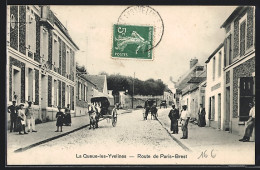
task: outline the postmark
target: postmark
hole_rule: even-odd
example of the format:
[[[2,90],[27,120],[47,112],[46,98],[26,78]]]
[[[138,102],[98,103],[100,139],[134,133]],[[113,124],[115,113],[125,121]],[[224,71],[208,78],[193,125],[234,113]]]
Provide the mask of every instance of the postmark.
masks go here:
[[[140,27],[149,27],[151,31],[151,26],[152,28],[152,43],[143,51],[148,51],[151,56],[148,58],[137,58],[140,59],[153,60],[154,58],[154,48],[158,46],[160,43],[163,37],[164,31],[164,24],[162,18],[159,13],[158,11],[157,11],[153,8],[149,6],[130,6],[125,9],[120,15],[115,25],[126,25]],[[131,57],[123,56],[127,54],[118,54],[120,55],[124,58],[136,58],[136,56],[129,56]],[[114,44],[114,36],[113,38],[113,46]],[[115,57],[112,53],[112,57],[115,58]],[[119,59],[120,56],[115,56]],[[112,50],[113,54],[114,50]]]
[[[153,27],[151,26],[145,26],[127,25],[123,25],[115,24],[113,28],[113,42],[112,53],[112,57],[119,58],[127,58],[146,59],[151,60],[152,58],[153,32]]]

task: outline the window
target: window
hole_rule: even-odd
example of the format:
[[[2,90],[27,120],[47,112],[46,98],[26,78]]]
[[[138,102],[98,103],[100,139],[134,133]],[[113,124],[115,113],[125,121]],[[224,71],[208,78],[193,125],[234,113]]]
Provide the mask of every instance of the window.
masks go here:
[[[216,64],[216,60],[214,56],[213,61],[213,73],[212,71],[213,82],[215,79],[215,74]]]
[[[46,30],[43,26],[41,30],[42,34],[41,47],[41,56],[44,61],[47,61],[48,59],[48,33],[47,28]]]
[[[239,48],[240,56],[243,56],[245,54],[246,44],[246,32],[247,18],[247,14],[246,14],[240,19],[239,24]]]
[[[211,99],[211,103],[212,101],[211,106],[211,110],[212,108],[211,113],[211,120],[215,120],[215,96],[212,96]]]
[[[87,101],[87,86],[85,86],[85,92],[84,90],[85,94],[84,93],[85,96],[85,101]]]
[[[70,72],[70,51],[68,50],[66,52],[66,72],[69,76]],[[66,49],[70,49],[68,47]]]
[[[218,60],[219,58],[218,63],[218,75],[220,78],[221,74],[221,68],[222,62],[221,64],[222,58],[222,54],[220,50],[219,55]]]
[[[33,91],[34,87],[33,89],[34,83],[33,82],[34,78],[33,74],[34,76],[33,69],[29,68],[28,69],[28,101],[33,101],[34,99],[34,89]]]
[[[225,66],[227,66],[231,64],[231,59],[232,47],[232,43],[231,45],[232,40],[231,37],[232,39],[232,34],[231,34],[226,38],[225,43],[225,48],[226,46],[225,51]]]
[[[59,68],[59,43],[56,35],[54,33],[53,40],[53,56],[52,54],[53,59],[52,62],[53,60],[53,65],[57,68]]]
[[[79,100],[81,100],[81,96],[82,88],[80,81],[79,83]]]
[[[246,21],[243,21],[240,25],[240,56],[244,55],[245,53],[246,37],[245,39],[246,33]]]

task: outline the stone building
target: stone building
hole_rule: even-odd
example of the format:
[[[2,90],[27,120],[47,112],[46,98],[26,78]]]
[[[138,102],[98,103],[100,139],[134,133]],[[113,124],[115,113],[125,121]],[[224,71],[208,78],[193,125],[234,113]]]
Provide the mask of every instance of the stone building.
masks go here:
[[[226,33],[224,43],[224,101],[225,113],[226,111],[225,120],[226,123],[224,129],[229,131],[233,133],[243,135],[245,126],[245,121],[247,121],[249,117],[249,102],[252,102],[254,100],[255,92],[255,7],[249,6],[238,6],[232,13],[225,21],[220,28],[224,28]]]
[[[7,83],[7,104],[10,105],[12,100],[16,100],[17,104],[24,103],[26,108],[28,101],[32,101],[34,110],[37,112],[37,118],[43,121],[54,120],[57,110],[57,106],[65,107],[69,103],[71,106],[72,115],[75,111],[75,52],[79,49],[70,36],[67,29],[63,25],[50,9],[50,6],[32,5],[12,5],[7,7]]]
[[[225,126],[226,122],[225,121],[224,98],[224,50],[223,43],[221,43],[218,47],[209,57],[206,62],[207,66],[207,77],[206,98],[206,105],[205,103],[206,117],[207,125],[218,129],[225,130]]]

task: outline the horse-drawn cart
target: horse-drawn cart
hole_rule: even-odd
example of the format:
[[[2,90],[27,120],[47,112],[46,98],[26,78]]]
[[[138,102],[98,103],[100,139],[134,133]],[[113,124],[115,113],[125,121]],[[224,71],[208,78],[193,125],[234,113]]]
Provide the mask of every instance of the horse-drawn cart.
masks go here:
[[[150,112],[151,114],[151,120],[154,116],[154,119],[157,119],[157,109],[155,105],[156,105],[156,100],[154,99],[149,99],[145,101],[143,116],[144,120],[147,120],[147,117]]]
[[[99,107],[100,109],[98,110],[101,110],[97,112],[96,119],[97,125],[98,127],[98,122],[100,118],[107,119],[108,119],[109,122],[112,118],[112,126],[115,127],[117,122],[117,115],[116,111],[113,112],[114,107],[115,109],[115,105],[111,102],[108,101],[110,100],[106,97],[102,96],[103,97],[95,97],[91,98],[91,102],[96,108]]]

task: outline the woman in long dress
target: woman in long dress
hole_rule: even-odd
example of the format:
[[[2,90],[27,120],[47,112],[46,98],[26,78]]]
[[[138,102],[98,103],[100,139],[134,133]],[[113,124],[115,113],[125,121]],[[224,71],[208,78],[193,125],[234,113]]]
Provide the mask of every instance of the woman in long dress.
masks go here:
[[[59,126],[60,128],[60,132],[62,132],[62,128],[64,119],[64,114],[61,110],[61,107],[58,107],[58,111],[59,110],[56,115],[57,121],[56,123],[57,129],[55,132],[59,132]]]
[[[24,134],[28,134],[25,130],[25,126],[26,118],[25,113],[23,109],[24,105],[22,104],[21,103],[18,109],[18,123],[17,121],[18,131],[21,136],[22,134],[21,132],[23,129],[24,133]]]

